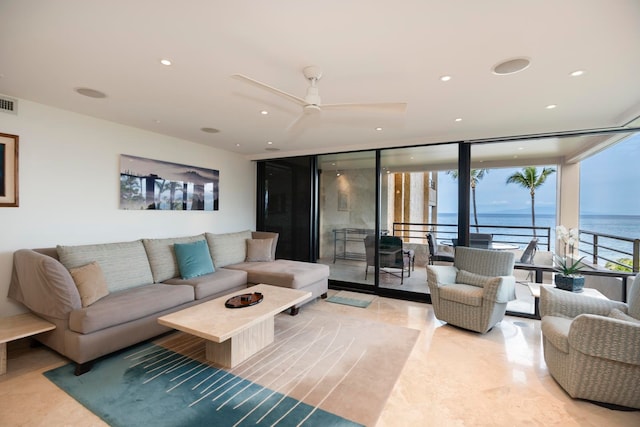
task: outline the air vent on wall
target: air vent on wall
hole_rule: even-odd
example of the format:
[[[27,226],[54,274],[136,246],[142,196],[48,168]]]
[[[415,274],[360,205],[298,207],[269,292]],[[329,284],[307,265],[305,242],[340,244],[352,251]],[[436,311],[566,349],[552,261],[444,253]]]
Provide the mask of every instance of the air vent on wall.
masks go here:
[[[0,111],[2,111],[8,113],[17,114],[17,109],[18,103],[16,99],[14,99],[1,95],[0,96]]]

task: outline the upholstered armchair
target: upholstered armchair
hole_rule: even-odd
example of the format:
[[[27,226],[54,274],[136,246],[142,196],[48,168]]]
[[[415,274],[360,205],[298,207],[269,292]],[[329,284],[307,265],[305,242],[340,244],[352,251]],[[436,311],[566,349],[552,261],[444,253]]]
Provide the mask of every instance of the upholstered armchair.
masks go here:
[[[572,397],[615,405],[640,409],[640,275],[638,275],[631,286],[628,297],[628,304],[620,302],[586,296],[550,287],[541,286],[540,307],[542,319],[541,324],[545,361],[551,375],[564,390]]]
[[[513,276],[514,254],[509,252],[470,248],[457,246],[453,266],[427,265],[427,272],[428,283],[435,315],[438,319],[459,327],[482,333],[488,332],[493,326],[504,318],[508,301],[515,300],[515,277]]]

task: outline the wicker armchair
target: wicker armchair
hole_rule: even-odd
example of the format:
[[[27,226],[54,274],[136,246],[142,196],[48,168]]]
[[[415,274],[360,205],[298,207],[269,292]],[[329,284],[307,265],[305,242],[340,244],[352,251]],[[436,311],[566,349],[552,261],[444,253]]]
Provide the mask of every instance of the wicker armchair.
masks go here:
[[[640,275],[637,275],[631,287],[627,304],[620,302],[595,298],[549,287],[541,287],[540,306],[542,319],[541,323],[545,361],[551,375],[571,397],[640,409]]]
[[[437,318],[450,324],[481,333],[486,333],[497,323],[503,319],[505,314],[507,303],[515,298],[515,279],[513,275],[514,253],[463,247],[457,247],[453,266],[427,265],[427,275],[433,308]]]

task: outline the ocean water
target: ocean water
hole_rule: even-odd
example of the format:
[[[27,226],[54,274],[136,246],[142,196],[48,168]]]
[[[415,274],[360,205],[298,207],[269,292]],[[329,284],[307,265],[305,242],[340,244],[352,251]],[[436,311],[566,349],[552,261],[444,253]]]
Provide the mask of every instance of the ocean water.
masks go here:
[[[531,216],[526,214],[478,214],[478,222],[481,227],[479,231],[494,234],[497,241],[517,241],[523,249],[530,239],[531,229],[517,231],[503,226],[518,226],[531,227]],[[640,239],[640,216],[606,215],[582,215],[580,219],[580,230],[620,237],[631,239]],[[633,253],[633,243],[611,238],[606,238],[601,236],[598,239],[598,254],[609,259],[631,258],[631,255],[627,255],[621,252]],[[550,227],[550,250],[555,252],[555,215],[542,215],[536,215],[536,227]],[[581,234],[581,239],[590,243],[580,243],[580,248],[591,262],[590,257],[583,251],[593,252],[593,236],[586,234]],[[442,213],[438,215],[438,224],[457,224],[457,214]],[[541,241],[544,245],[540,250],[546,250],[546,230],[542,232],[538,230],[538,235],[545,233]],[[529,236],[507,237],[499,234],[529,234]],[[473,217],[471,223],[471,232],[476,232]],[[600,259],[597,264],[605,265],[606,260]]]

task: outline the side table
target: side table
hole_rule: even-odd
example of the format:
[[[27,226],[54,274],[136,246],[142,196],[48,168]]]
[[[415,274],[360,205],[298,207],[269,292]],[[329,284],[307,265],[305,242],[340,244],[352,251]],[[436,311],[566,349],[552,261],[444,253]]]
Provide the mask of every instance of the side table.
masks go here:
[[[55,325],[31,313],[25,313],[0,319],[0,375],[4,375],[7,370],[7,343],[18,339],[27,337],[51,330],[55,329]]]
[[[540,319],[539,303],[540,297],[540,286],[544,286],[543,284],[531,282],[528,282],[527,285],[531,294],[534,298],[534,316],[538,319]],[[592,288],[583,288],[583,292],[579,292],[584,295],[597,298],[608,299],[608,298],[597,290]],[[552,285],[545,285],[548,286],[554,286]]]

